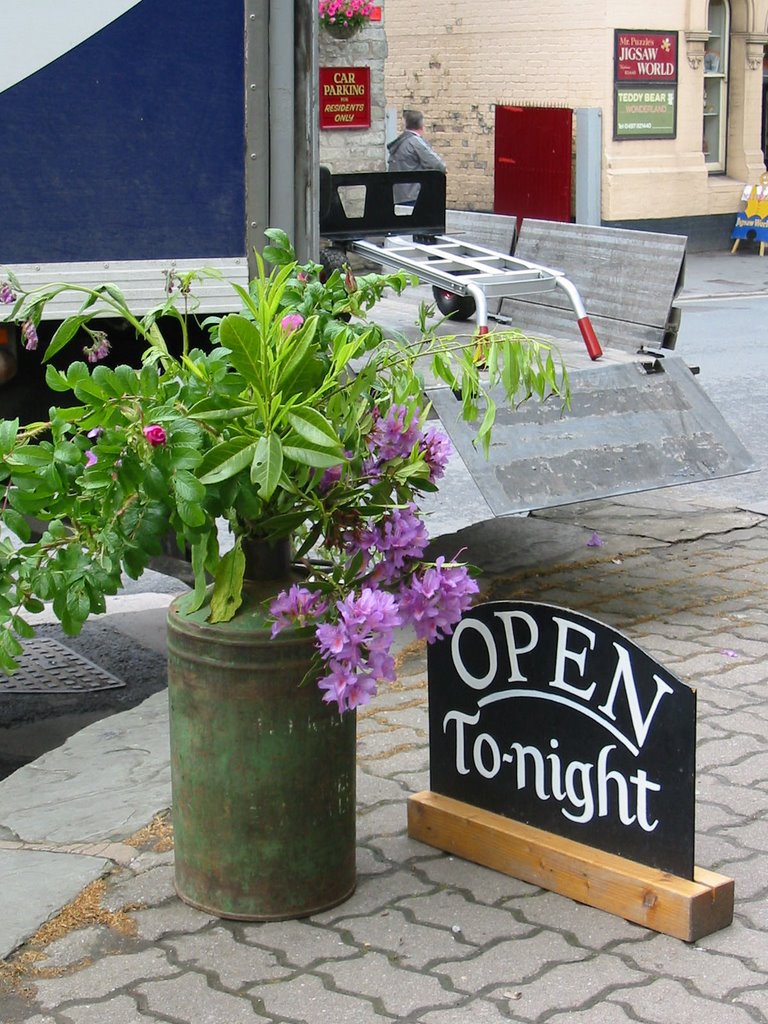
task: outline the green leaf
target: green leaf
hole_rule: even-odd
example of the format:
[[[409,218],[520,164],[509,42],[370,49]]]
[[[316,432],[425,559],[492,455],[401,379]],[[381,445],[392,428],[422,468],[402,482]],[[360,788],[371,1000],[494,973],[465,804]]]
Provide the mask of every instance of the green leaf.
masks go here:
[[[23,654],[23,647],[15,635],[6,628],[0,632],[0,647],[5,654],[10,655],[13,659]]]
[[[18,635],[24,639],[32,639],[35,635],[35,629],[24,619],[18,615],[14,615],[11,620],[14,629]]]
[[[306,446],[302,447],[291,445],[283,445],[283,453],[285,457],[303,465],[319,468],[329,468],[343,463],[344,457],[340,454],[333,454],[327,451]]]
[[[142,487],[144,491],[151,500],[158,501],[163,501],[167,499],[169,489],[167,479],[160,469],[153,463],[143,467]]]
[[[206,497],[206,489],[197,477],[185,469],[176,469],[173,475],[173,487],[176,498],[176,508],[181,520],[185,525],[193,527],[202,526],[207,518],[204,504]]]
[[[68,383],[66,375],[52,365],[46,366],[45,380],[47,385],[50,390],[61,393],[71,390],[70,384]]]
[[[191,546],[191,558],[194,577],[194,589],[181,600],[182,608],[185,613],[189,614],[201,608],[205,600],[207,587],[206,588],[205,566],[209,539],[209,535],[204,535]]]
[[[57,443],[54,452],[54,461],[63,465],[76,466],[82,462],[82,452],[74,443],[67,441]]]
[[[91,406],[99,406],[107,403],[110,396],[103,387],[99,386],[92,378],[88,377],[77,383],[73,390],[77,399]]]
[[[182,498],[177,498],[176,507],[179,517],[185,525],[194,529],[203,526],[207,519],[205,511],[199,503],[188,501]]]
[[[75,361],[68,366],[66,373],[66,379],[72,389],[79,383],[90,378],[89,370],[86,364],[81,361]]]
[[[269,500],[278,485],[283,468],[283,453],[282,446],[279,436],[273,432],[259,439],[251,466],[250,476],[253,484],[258,486],[261,498],[265,501]]]
[[[230,314],[223,319],[220,326],[219,337],[220,344],[231,352],[231,363],[249,384],[256,386],[260,384],[263,374],[263,362],[261,358],[262,342],[260,331],[254,323],[237,314]]]
[[[288,413],[288,419],[295,432],[313,445],[323,448],[339,448],[341,443],[339,438],[330,422],[317,410],[306,407],[301,409]]]
[[[209,621],[213,623],[230,621],[242,603],[242,590],[245,567],[245,558],[241,546],[238,542],[234,547],[223,556],[216,572],[211,596]]]
[[[267,246],[263,250],[263,258],[275,265],[282,265],[294,262],[296,257],[288,235],[283,230],[276,228],[271,228],[264,231],[265,236],[269,239],[272,244]]]
[[[90,601],[82,581],[79,581],[77,585],[68,588],[66,594],[66,605],[69,613],[74,621],[81,623],[86,619],[90,611]]]
[[[236,475],[251,464],[256,451],[258,442],[254,442],[249,438],[240,437],[228,440],[216,446],[206,453],[200,466],[198,476],[201,483],[207,485],[218,483]]]
[[[495,420],[496,410],[496,406],[490,396],[486,394],[486,410],[481,424],[477,436],[481,442],[486,459],[489,453],[492,427]]]
[[[187,470],[180,470],[175,472],[173,477],[174,487],[177,498],[189,502],[196,502],[201,503],[205,500],[206,494],[206,489],[199,479]]]
[[[103,292],[125,308],[126,306],[126,300],[122,291],[115,285],[111,283],[106,283],[96,290]]]
[[[90,319],[91,315],[78,315],[70,317],[63,321],[54,334],[43,356],[42,362],[46,363],[72,340],[84,323]]]
[[[11,465],[18,466],[46,466],[50,464],[53,454],[50,445],[46,445],[28,444],[16,450],[8,460]]]
[[[258,411],[258,407],[254,405],[242,406],[237,406],[230,408],[209,409],[205,407],[210,404],[210,400],[206,399],[200,405],[200,409],[196,406],[194,410],[189,413],[189,418],[193,420],[201,420],[207,423],[210,422],[232,420],[256,414]]]
[[[0,419],[0,454],[8,454],[12,449],[16,441],[16,437],[19,427],[19,418],[11,420],[6,420]]]
[[[2,515],[2,521],[22,542],[27,543],[31,538],[31,529],[26,519],[11,508],[6,507]]]

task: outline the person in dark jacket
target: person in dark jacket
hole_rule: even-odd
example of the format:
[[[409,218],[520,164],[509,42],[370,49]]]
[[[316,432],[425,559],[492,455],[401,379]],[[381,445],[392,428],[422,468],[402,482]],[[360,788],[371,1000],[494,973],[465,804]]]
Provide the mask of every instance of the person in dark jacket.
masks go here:
[[[409,110],[404,112],[404,130],[395,140],[388,144],[389,157],[388,168],[392,171],[436,170],[446,173],[446,164],[424,138],[423,115],[418,111]],[[419,192],[419,185],[414,183],[395,186],[393,191],[395,202],[412,206]]]

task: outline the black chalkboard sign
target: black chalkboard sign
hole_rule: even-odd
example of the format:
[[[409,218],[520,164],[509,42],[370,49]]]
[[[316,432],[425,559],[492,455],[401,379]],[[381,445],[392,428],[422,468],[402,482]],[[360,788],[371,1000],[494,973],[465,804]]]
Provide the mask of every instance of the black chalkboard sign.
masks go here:
[[[428,648],[430,747],[430,788],[435,792],[688,879],[693,879],[696,693],[618,631],[592,618],[561,608],[533,602],[489,602],[466,613],[452,635]]]

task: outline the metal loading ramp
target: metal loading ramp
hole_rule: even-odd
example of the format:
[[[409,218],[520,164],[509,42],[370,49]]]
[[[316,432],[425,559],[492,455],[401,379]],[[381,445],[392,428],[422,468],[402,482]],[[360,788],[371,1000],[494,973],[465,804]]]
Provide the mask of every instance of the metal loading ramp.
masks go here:
[[[449,387],[428,387],[427,395],[484,500],[496,517],[744,473],[755,469],[752,458],[680,358],[671,356],[641,362],[635,359],[606,361],[617,354],[608,352],[600,362],[569,368],[572,401],[570,410],[562,410],[558,398],[542,404],[531,401],[515,410],[504,402],[502,393],[492,393],[497,402],[497,417],[488,459],[474,444],[472,427],[458,419],[459,404]]]
[[[523,220],[512,255],[474,243],[469,212],[461,239],[445,235],[445,177],[434,171],[334,175],[322,168],[320,232],[327,240],[378,265],[412,272],[426,285],[474,300],[475,331],[482,336],[491,319],[552,343],[568,369],[572,400],[568,411],[554,398],[541,405],[535,399],[514,410],[496,393],[497,416],[489,458],[473,446],[473,428],[460,420],[458,403],[450,388],[431,380],[425,388],[436,412],[493,516],[500,516],[735,475],[756,469],[753,460],[682,359],[672,355],[681,311],[674,304],[684,278],[686,237],[555,222]],[[377,318],[386,329],[388,309],[394,316],[391,328],[403,334],[403,323],[415,319],[416,296],[408,292],[396,299],[385,299],[377,308]],[[394,190],[404,182],[420,185],[415,205],[408,209],[397,204]],[[444,324],[441,334],[463,333],[458,316]],[[489,310],[488,301],[499,300],[496,312]]]

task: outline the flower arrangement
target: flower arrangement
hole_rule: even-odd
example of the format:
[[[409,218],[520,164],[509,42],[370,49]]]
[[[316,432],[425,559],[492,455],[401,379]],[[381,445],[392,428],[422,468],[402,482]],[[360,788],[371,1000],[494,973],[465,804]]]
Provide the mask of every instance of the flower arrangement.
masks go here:
[[[319,0],[318,9],[320,25],[325,28],[331,27],[360,28],[369,22],[375,4],[360,0]]]
[[[365,703],[395,674],[391,648],[395,628],[410,624],[426,642],[448,634],[478,589],[465,564],[424,559],[429,537],[418,503],[424,494],[436,490],[451,453],[450,442],[428,415],[419,367],[427,358],[434,373],[461,396],[456,410],[476,424],[479,442],[487,446],[495,412],[489,390],[499,385],[512,401],[555,394],[568,401],[567,380],[548,346],[510,331],[489,335],[482,372],[471,339],[437,338],[422,310],[419,342],[387,337],[367,315],[387,288],[400,292],[411,282],[405,273],[360,276],[338,269],[325,279],[318,264],[298,265],[286,234],[272,230],[258,274],[248,289],[236,285],[243,311],[205,320],[209,344],[191,348],[188,323],[198,273],[170,280],[166,301],[139,318],[115,286],[86,287],[57,284],[26,292],[14,277],[0,275],[0,294],[30,350],[38,344],[37,327],[47,302],[63,290],[83,292],[81,311],[62,322],[43,353],[48,387],[75,403],[51,408],[46,422],[0,421],[0,635],[0,669],[12,672],[33,629],[25,616],[50,602],[66,633],[76,634],[89,615],[105,611],[105,596],[119,591],[124,574],[137,579],[171,533],[190,556],[195,585],[185,600],[186,612],[205,608],[208,620],[221,623],[235,616],[242,603],[249,546],[291,545],[296,573],[267,604],[264,616],[274,635],[288,627],[315,631],[318,684],[325,700],[345,711]],[[131,325],[143,347],[139,366],[107,367],[106,313]],[[49,360],[85,333],[85,358],[58,370]],[[181,352],[174,355],[163,331],[169,317],[181,327]],[[32,535],[30,517],[45,524],[40,536]]]

